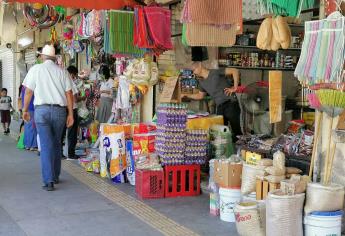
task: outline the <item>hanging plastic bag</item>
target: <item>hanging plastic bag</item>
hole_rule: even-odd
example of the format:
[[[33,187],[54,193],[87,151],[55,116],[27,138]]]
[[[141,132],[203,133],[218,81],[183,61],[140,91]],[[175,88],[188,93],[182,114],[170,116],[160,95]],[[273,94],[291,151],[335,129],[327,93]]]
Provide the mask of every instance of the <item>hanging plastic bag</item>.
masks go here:
[[[157,63],[153,62],[151,62],[151,77],[149,83],[150,86],[152,86],[158,83],[159,77],[159,72],[158,68]]]

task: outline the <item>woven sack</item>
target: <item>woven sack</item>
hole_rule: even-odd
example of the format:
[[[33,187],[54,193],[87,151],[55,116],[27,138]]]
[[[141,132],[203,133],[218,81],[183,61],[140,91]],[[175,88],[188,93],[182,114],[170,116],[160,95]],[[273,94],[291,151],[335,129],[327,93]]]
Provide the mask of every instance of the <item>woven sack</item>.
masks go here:
[[[305,193],[294,195],[282,195],[281,190],[277,190],[269,193],[266,202],[266,236],[287,236],[285,235],[293,236],[302,236],[303,234],[302,216],[303,210],[303,206],[305,197]]]
[[[333,211],[342,210],[344,206],[344,187],[340,185],[334,184],[328,186],[324,186],[318,183],[309,183],[307,186],[307,197],[305,206],[304,210],[306,214],[308,214],[314,211]]]
[[[240,236],[252,236],[254,235],[259,236],[263,236],[265,235],[265,231],[262,220],[260,214],[259,205],[255,202],[244,202],[237,204],[234,209],[236,224],[237,231]]]
[[[251,193],[256,191],[256,176],[261,174],[264,169],[265,168],[261,166],[257,166],[246,164],[244,162],[243,166],[242,175],[241,192],[243,195]]]

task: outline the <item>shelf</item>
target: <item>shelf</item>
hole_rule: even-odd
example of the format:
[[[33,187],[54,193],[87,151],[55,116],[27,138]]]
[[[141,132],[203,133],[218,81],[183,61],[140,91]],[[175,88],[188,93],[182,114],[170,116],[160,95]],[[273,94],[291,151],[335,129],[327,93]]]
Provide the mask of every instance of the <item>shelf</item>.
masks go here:
[[[225,48],[242,48],[255,49],[263,51],[267,51],[269,50],[264,50],[260,49],[255,46],[251,46],[239,45],[235,45],[231,47],[222,47]],[[289,48],[287,49],[279,49],[279,51],[284,50],[282,51],[294,50],[299,51],[302,49],[300,48]]]
[[[289,71],[293,71],[296,69],[294,68],[279,68],[263,67],[249,67],[233,66],[219,65],[219,67],[224,68],[234,68],[246,70],[274,70]]]
[[[262,18],[260,19],[255,19],[247,20],[243,20],[243,25],[261,25],[262,21],[267,18]],[[291,27],[295,27],[304,28],[304,24],[287,24]]]

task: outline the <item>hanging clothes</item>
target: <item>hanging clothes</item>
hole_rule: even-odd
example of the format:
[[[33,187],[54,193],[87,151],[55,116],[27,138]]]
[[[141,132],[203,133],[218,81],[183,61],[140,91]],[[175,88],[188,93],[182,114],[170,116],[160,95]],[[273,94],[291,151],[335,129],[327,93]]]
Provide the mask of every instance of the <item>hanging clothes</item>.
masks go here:
[[[120,76],[119,79],[119,83],[117,95],[116,100],[116,108],[119,109],[127,109],[131,107],[130,100],[130,94],[129,90],[130,84],[128,80],[127,81],[126,76]]]

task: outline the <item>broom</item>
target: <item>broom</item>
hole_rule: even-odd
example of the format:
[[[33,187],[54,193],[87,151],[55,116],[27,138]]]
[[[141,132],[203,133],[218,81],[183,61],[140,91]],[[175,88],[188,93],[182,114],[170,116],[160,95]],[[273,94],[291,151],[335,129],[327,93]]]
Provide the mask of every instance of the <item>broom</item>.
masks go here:
[[[317,118],[315,126],[316,131],[315,134],[315,139],[314,141],[312,154],[311,163],[309,171],[309,178],[312,179],[312,177],[314,165],[316,155],[316,151],[319,138],[321,131],[321,123],[323,116],[323,114],[321,110],[321,104],[319,99],[317,95],[313,92],[307,94],[307,98],[310,106],[318,111],[316,114],[317,114]]]
[[[341,114],[345,108],[345,93],[340,91],[328,89],[323,90],[319,90],[316,92],[321,104],[321,106],[328,115],[331,116],[328,139],[328,148],[327,148],[325,164],[324,169],[324,175],[323,184],[328,185],[330,181],[330,177],[332,170],[333,162],[335,153],[336,145],[335,141],[331,149],[332,135],[332,130],[334,117],[335,117]]]

